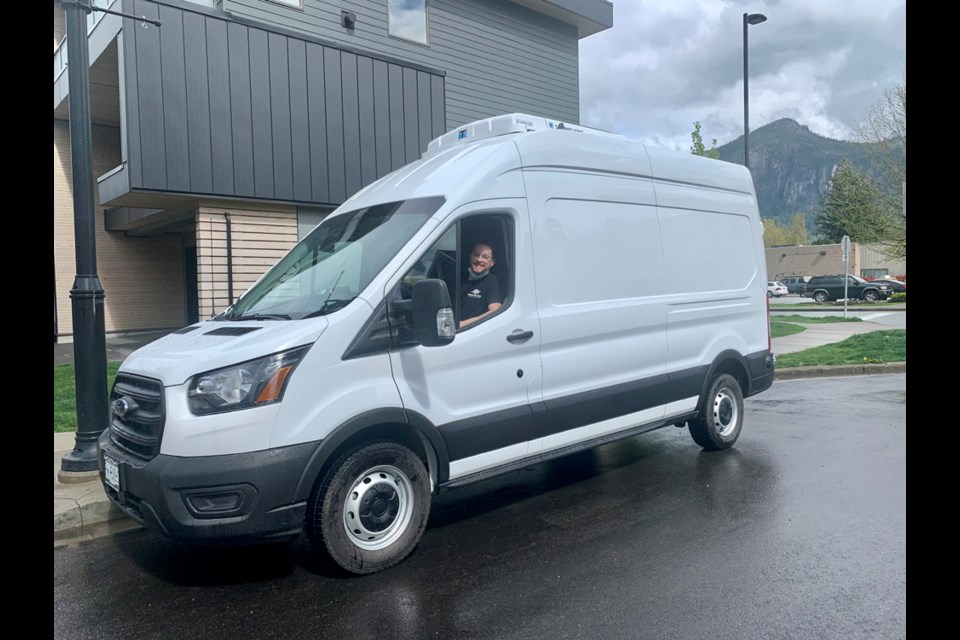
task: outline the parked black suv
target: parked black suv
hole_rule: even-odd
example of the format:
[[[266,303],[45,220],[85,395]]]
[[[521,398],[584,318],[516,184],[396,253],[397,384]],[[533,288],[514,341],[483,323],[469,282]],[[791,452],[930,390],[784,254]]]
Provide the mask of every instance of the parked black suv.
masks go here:
[[[843,299],[844,295],[844,275],[829,275],[812,277],[806,284],[802,296],[812,298],[817,302],[822,302]],[[888,285],[876,282],[870,282],[856,276],[848,275],[847,294],[848,299],[860,299],[868,301],[886,300],[892,293]]]

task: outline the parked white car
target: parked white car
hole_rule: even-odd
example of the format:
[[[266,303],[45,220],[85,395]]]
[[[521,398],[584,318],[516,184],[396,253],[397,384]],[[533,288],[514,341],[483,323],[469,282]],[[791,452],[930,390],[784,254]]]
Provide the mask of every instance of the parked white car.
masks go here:
[[[768,297],[780,297],[788,294],[788,288],[784,285],[778,282],[774,282],[770,281],[772,282],[767,282],[767,293]]]

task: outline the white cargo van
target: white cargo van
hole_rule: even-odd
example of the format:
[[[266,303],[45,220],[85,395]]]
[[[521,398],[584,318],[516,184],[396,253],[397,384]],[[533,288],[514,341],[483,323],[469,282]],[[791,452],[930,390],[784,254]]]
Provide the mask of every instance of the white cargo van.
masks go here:
[[[762,229],[751,175],[743,166],[642,145],[623,137],[528,115],[512,114],[475,122],[433,140],[423,158],[364,188],[331,214],[222,314],[175,332],[134,352],[122,364],[111,395],[112,421],[99,440],[100,473],[107,493],[124,512],[145,525],[175,538],[211,542],[262,542],[296,538],[304,529],[313,543],[349,572],[370,573],[398,563],[411,552],[425,529],[434,492],[665,426],[686,424],[696,444],[713,451],[730,447],[740,435],[745,398],[769,388],[773,380]],[[491,313],[464,325],[466,308],[479,304]]]

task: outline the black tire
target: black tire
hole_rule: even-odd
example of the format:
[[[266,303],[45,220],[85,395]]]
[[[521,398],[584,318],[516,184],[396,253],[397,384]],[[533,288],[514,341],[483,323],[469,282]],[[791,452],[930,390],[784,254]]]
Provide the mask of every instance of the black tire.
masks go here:
[[[864,298],[866,301],[873,302],[877,301],[879,298],[879,293],[875,290],[868,290],[864,292]]]
[[[769,298],[773,296],[773,294],[772,292],[768,290],[767,293],[767,297]]]
[[[709,450],[722,450],[731,447],[738,438],[742,427],[743,415],[743,396],[741,388],[736,378],[728,374],[721,374],[714,379],[704,396],[700,399],[697,418],[688,421],[689,431],[694,441],[703,448]]]
[[[354,574],[370,574],[396,565],[408,556],[416,546],[425,529],[431,505],[429,473],[420,458],[406,447],[390,441],[380,441],[362,445],[347,452],[330,469],[323,481],[316,486],[310,498],[306,520],[306,531],[314,547],[327,553],[340,567]]]
[[[820,303],[826,302],[828,299],[826,292],[822,291],[816,291],[813,296],[814,301]]]

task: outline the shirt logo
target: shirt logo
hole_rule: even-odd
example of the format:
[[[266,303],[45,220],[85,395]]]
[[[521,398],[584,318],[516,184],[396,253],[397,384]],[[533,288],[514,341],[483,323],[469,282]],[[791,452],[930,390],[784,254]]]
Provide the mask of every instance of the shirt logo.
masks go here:
[[[474,290],[467,292],[467,296],[472,299],[480,299],[481,297],[481,291],[478,289],[472,289]]]

